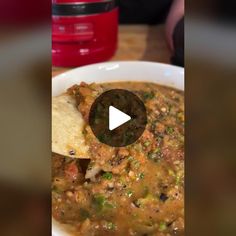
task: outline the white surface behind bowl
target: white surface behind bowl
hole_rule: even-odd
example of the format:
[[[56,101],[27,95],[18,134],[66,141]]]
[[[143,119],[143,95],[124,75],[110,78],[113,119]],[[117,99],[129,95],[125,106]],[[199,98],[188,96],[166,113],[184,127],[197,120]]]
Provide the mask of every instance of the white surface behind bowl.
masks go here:
[[[57,76],[52,79],[52,96],[57,96],[64,92],[70,87],[83,81],[87,83],[91,83],[94,82],[99,83],[104,82],[127,81],[143,81],[152,82],[168,86],[182,90],[184,90],[184,69],[182,68],[165,64],[149,62],[133,61],[129,61],[127,62],[112,62],[96,64],[78,68],[74,69],[62,74]],[[62,227],[54,220],[52,222],[52,236],[66,236],[68,235]]]

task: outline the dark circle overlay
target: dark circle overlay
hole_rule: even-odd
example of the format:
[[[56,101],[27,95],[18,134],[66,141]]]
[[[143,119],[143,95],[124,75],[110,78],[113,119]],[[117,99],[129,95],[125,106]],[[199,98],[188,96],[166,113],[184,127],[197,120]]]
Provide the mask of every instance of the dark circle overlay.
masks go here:
[[[127,146],[134,143],[140,138],[144,131],[147,123],[146,109],[141,99],[133,93],[129,91],[120,89],[114,89],[105,92],[98,97],[93,104],[90,110],[89,119],[89,124],[94,134],[100,142],[108,145],[114,147],[122,147]],[[109,129],[109,107],[112,106],[116,108],[130,116],[131,120],[111,131]]]

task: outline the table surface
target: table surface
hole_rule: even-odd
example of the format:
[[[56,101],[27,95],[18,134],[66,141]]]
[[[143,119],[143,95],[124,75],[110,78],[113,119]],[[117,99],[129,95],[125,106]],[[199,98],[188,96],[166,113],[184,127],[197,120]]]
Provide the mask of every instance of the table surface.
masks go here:
[[[171,53],[167,45],[165,38],[165,34],[164,25],[157,25],[153,26],[143,25],[120,25],[119,28],[119,42],[118,49],[115,55],[111,59],[111,61],[135,60],[150,61],[165,63],[170,64]],[[55,76],[73,68],[52,67],[52,76]]]

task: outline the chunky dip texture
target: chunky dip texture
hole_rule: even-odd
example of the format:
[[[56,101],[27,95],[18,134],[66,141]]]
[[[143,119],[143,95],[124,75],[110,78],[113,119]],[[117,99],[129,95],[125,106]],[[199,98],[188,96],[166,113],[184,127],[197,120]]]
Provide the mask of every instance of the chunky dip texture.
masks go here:
[[[184,236],[184,96],[183,92],[171,88],[144,82],[123,82],[119,83],[91,84],[82,83],[69,89],[68,93],[76,99],[79,111],[82,115],[86,125],[82,130],[89,150],[90,160],[81,160],[60,156],[53,153],[52,164],[52,213],[55,220],[66,225],[71,230],[71,235],[80,236],[100,236],[107,235],[124,236],[128,235],[147,236]],[[115,88],[125,89],[133,92],[142,99],[146,107],[148,119],[148,123],[142,137],[135,143],[126,147],[116,148],[100,143],[93,134],[88,124],[88,117],[91,105],[98,96],[105,91]]]

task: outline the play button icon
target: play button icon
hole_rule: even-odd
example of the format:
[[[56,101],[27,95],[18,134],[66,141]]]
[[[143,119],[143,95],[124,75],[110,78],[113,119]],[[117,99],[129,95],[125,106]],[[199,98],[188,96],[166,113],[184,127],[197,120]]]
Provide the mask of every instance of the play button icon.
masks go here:
[[[124,124],[130,120],[131,120],[131,117],[128,115],[119,110],[112,106],[110,106],[109,109],[109,130],[111,131],[119,127]]]
[[[89,117],[89,124],[94,134],[99,141],[110,146],[115,147],[123,147],[131,144],[135,142],[140,138],[144,131],[147,123],[146,110],[145,106],[140,98],[135,94],[129,91],[120,89],[114,89],[105,92],[98,97],[92,105],[90,110]]]

